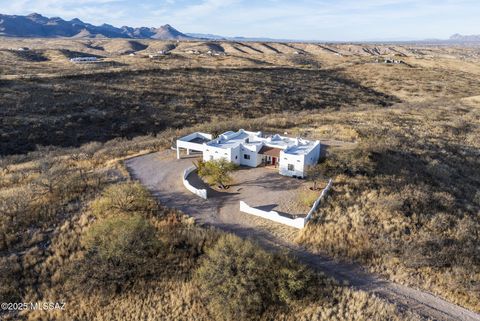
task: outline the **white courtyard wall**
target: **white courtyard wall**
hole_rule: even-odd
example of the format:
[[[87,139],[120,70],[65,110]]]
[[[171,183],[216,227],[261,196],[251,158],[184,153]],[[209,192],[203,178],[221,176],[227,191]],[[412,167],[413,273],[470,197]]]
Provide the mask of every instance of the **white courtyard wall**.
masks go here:
[[[194,194],[204,199],[207,199],[207,190],[205,189],[198,189],[191,185],[188,180],[188,176],[194,171],[196,170],[196,166],[192,166],[186,169],[185,169],[182,175],[182,181],[185,188]]]
[[[251,207],[243,201],[240,201],[240,211],[249,214],[264,218],[270,220],[300,229],[304,228],[305,222],[304,218],[300,218],[292,219],[282,216],[276,211],[265,211],[255,208]]]

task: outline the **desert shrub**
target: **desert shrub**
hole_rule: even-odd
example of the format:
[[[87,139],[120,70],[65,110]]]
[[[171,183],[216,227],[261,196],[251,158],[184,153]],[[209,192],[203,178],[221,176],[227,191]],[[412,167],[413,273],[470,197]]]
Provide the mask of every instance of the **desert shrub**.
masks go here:
[[[17,188],[13,189],[0,191],[0,224],[2,231],[6,232],[12,230],[17,225],[28,225],[34,217],[30,217],[29,212],[31,212],[31,197],[33,197],[28,188]]]
[[[372,156],[373,152],[365,146],[357,146],[355,149],[337,150],[329,153],[326,158],[325,161],[320,164],[320,168],[326,177],[333,177],[340,174],[343,174],[351,176],[358,175],[368,175],[372,173],[374,169],[374,163],[372,160]]]
[[[121,213],[138,213],[145,216],[152,215],[158,208],[157,204],[148,191],[138,182],[126,182],[124,183],[112,185],[105,189],[101,197],[96,199],[91,205],[92,213],[98,217],[107,217],[113,215],[117,215]]]
[[[215,246],[209,251],[201,266],[197,271],[196,276],[201,292],[208,304],[210,311],[215,318],[221,320],[247,320],[259,318],[270,305],[288,303],[304,296],[308,291],[309,284],[313,276],[305,267],[299,265],[283,256],[276,256],[268,253],[250,241],[241,239],[231,235],[226,235],[221,237]]]
[[[161,262],[159,256],[162,250],[162,246],[156,236],[155,228],[144,218],[137,214],[128,216],[124,215],[102,219],[94,223],[86,232],[82,239],[82,243],[87,251],[75,274],[75,283],[88,292],[95,289],[114,290],[118,291],[131,285],[136,279],[153,274],[156,268]]]
[[[228,235],[219,239],[218,243],[210,250],[198,271],[196,276],[199,282],[201,292],[208,301],[209,308],[216,319],[231,320],[235,319],[246,320],[258,317],[272,301],[272,292],[274,285],[269,275],[273,260],[272,256],[259,248],[249,241],[244,241],[232,235]]]
[[[48,203],[48,198],[41,198],[28,187],[22,185],[21,187],[0,191],[0,250],[10,249],[13,245],[26,236],[24,231],[34,226],[40,226],[48,224],[55,217],[56,211],[56,204],[53,202]]]
[[[278,266],[270,271],[274,274],[274,279],[276,282],[276,294],[280,302],[290,303],[308,296],[313,290],[312,283],[321,284],[316,280],[316,276],[310,269],[294,260],[291,256],[284,254],[275,256],[274,266]],[[317,302],[321,298],[317,296],[316,297]],[[321,291],[322,289],[316,289]]]
[[[319,187],[317,185],[321,179],[325,178],[322,166],[319,164],[314,164],[316,165],[311,165],[306,168],[306,176],[308,181],[312,182],[312,189],[315,190]]]
[[[201,228],[195,225],[191,225],[189,226],[184,223],[174,225],[170,224],[160,227],[159,232],[159,237],[169,248],[170,252],[179,258],[183,253],[189,259],[193,259],[195,264],[197,259],[201,258],[207,251],[210,248],[217,242],[221,234],[218,230],[211,228]]]
[[[19,280],[16,274],[12,268],[11,262],[4,262],[4,260],[0,260],[0,303],[7,302],[21,302],[21,296],[19,286]]]
[[[44,194],[48,193],[52,195],[56,195],[58,193],[62,193],[62,183],[70,170],[68,166],[65,162],[59,161],[52,158],[47,158],[40,161],[38,165],[39,172],[39,176],[35,179],[34,183],[40,193]]]
[[[223,159],[217,160],[212,160],[205,162],[200,160],[196,164],[199,176],[203,178],[207,181],[209,185],[217,185],[223,189],[227,188],[230,183],[232,182],[232,178],[230,174],[233,171],[238,167],[237,165],[222,158]]]

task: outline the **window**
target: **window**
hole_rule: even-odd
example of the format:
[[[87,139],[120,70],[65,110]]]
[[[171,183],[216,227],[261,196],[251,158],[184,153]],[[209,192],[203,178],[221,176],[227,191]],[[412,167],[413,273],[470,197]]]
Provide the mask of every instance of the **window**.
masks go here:
[[[208,158],[210,158],[210,162],[211,161],[214,159],[212,155]]]
[[[244,159],[249,160],[250,160],[250,155],[248,154],[244,154]]]
[[[288,170],[290,171],[294,171],[294,165],[292,164],[288,164]]]
[[[235,159],[238,159],[238,156],[235,156]]]

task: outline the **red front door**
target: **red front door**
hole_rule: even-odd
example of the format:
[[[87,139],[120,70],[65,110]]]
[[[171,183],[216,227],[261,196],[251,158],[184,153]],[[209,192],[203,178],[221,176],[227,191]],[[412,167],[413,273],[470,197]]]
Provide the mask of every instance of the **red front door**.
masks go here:
[[[276,164],[276,159],[277,158],[273,157],[272,158],[271,164],[274,165]]]

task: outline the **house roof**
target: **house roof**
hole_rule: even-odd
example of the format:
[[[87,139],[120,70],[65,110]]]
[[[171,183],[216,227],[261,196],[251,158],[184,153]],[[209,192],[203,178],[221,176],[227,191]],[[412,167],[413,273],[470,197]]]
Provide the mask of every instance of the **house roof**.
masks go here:
[[[267,146],[264,146],[260,149],[259,154],[269,155],[267,156],[277,157],[277,159],[280,155],[281,148],[276,148]]]
[[[207,142],[211,140],[208,139],[203,137],[196,137],[190,140],[188,141],[192,143],[202,144]]]
[[[259,146],[257,145],[263,145],[259,153],[279,158],[281,149],[285,154],[298,155],[306,155],[319,144],[319,141],[311,141],[300,138],[292,138],[278,135],[278,134],[268,137],[264,137],[261,132],[253,132],[240,129],[238,132],[228,131],[222,134],[217,138],[206,143],[209,146],[217,148],[228,149],[237,148],[238,146],[247,147],[252,150],[258,150]]]

